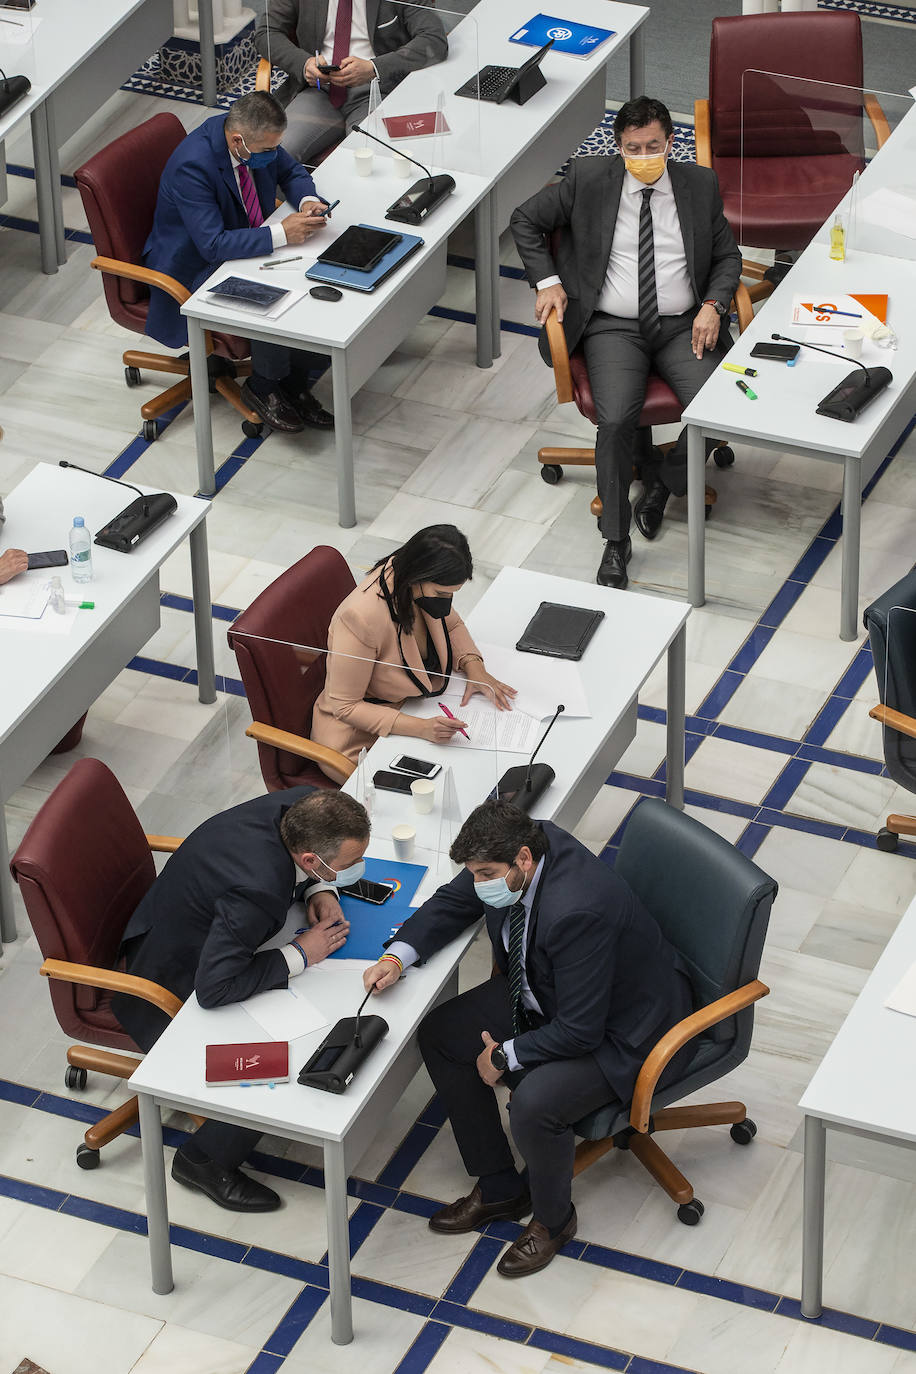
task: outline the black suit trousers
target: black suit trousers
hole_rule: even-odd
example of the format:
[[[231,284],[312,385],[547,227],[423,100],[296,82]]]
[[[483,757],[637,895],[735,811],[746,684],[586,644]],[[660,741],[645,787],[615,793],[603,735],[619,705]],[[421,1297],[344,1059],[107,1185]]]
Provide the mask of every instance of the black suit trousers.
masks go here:
[[[419,1043],[426,1067],[446,1108],[465,1167],[472,1178],[515,1168],[513,1155],[501,1122],[499,1097],[479,1076],[475,1062],[483,1047],[482,1030],[500,1042],[512,1036],[511,1013],[507,979],[501,974],[434,1009],[419,1026]],[[514,1142],[526,1164],[535,1218],[548,1227],[562,1226],[570,1211],[575,1139],[571,1123],[617,1099],[593,1056],[551,1062],[507,1076],[513,1091],[508,1116]]]

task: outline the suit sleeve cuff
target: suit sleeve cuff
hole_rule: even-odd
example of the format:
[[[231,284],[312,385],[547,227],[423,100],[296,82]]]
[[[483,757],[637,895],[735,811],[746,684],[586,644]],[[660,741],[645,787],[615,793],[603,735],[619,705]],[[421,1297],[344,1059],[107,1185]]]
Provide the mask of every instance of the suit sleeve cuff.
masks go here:
[[[537,281],[536,288],[538,291],[546,289],[551,286],[561,284],[561,279],[557,274]]]
[[[393,955],[399,959],[404,970],[416,963],[418,959],[417,951],[407,943],[402,941],[394,941],[385,947],[385,953]]]
[[[268,225],[272,239],[272,246],[274,251],[287,245],[287,240],[285,230],[281,221]]]
[[[510,1071],[519,1071],[522,1067],[514,1050],[514,1039],[510,1039],[503,1042],[502,1047],[508,1062],[508,1067]]]
[[[305,959],[301,951],[295,945],[289,944],[281,947],[281,952],[287,964],[290,976],[295,976],[304,972],[307,966]]]

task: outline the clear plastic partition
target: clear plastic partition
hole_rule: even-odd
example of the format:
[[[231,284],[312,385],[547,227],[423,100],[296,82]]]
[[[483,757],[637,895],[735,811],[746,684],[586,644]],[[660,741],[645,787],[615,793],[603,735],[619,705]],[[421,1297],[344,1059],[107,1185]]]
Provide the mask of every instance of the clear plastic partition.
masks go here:
[[[29,46],[33,40],[35,30],[41,22],[41,11],[29,8],[27,3],[18,4],[13,0],[0,0],[0,65],[9,77],[22,70],[22,55],[29,50]]]
[[[837,253],[856,249],[916,258],[916,118],[913,97],[750,69],[742,75],[740,122],[737,139],[722,130],[718,158],[737,154],[740,160],[740,216],[733,227],[740,244],[774,250],[799,250],[816,238]],[[829,242],[838,215],[843,244]]]

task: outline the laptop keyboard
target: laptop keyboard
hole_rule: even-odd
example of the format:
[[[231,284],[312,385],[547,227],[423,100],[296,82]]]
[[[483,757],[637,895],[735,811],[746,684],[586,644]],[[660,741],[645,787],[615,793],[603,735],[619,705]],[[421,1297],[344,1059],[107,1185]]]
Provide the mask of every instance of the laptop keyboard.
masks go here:
[[[507,83],[517,73],[517,68],[493,65],[488,65],[458,89],[455,95],[491,100],[498,98]]]

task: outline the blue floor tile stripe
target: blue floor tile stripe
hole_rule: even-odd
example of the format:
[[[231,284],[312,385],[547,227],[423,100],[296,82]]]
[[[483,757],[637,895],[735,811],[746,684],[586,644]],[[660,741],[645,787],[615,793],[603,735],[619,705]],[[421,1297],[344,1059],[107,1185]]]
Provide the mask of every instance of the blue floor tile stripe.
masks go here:
[[[423,1374],[442,1346],[451,1330],[449,1326],[437,1322],[427,1321],[421,1330],[416,1339],[397,1366],[392,1374]]]

